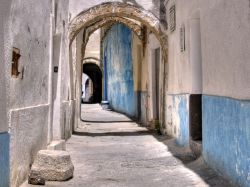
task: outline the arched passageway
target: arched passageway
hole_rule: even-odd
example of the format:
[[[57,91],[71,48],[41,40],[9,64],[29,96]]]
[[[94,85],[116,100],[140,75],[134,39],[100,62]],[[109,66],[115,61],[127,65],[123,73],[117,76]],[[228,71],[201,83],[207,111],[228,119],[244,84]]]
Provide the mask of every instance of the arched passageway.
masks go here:
[[[153,119],[147,119],[154,122],[154,121],[158,124],[160,121],[160,125],[164,125],[164,105],[160,105],[155,105],[155,102],[165,103],[165,91],[167,88],[167,71],[168,67],[167,60],[168,59],[167,52],[168,52],[167,47],[167,36],[165,32],[165,28],[157,17],[149,11],[137,6],[125,3],[115,2],[108,2],[96,6],[86,10],[77,15],[71,22],[69,26],[69,42],[70,46],[76,37],[81,32],[83,36],[82,38],[83,42],[81,47],[82,55],[82,59],[84,59],[86,46],[89,38],[92,33],[101,28],[106,27],[106,31],[114,25],[120,23],[125,25],[138,36],[138,37],[142,45],[141,49],[144,56],[147,46],[148,38],[149,34],[153,34],[158,41],[161,52],[160,62],[161,66],[161,71],[152,74],[157,74],[159,77],[158,81],[159,81],[158,88],[159,92],[153,93],[152,94],[159,94],[159,98],[157,101],[156,96],[150,98],[152,99],[151,104],[158,113]],[[150,86],[151,92],[154,92],[154,81],[152,80]],[[145,103],[142,104],[138,103],[140,107],[144,105],[147,107],[147,96],[145,96]],[[79,117],[80,112],[76,112],[76,118],[80,118]],[[75,110],[80,111],[80,107]],[[148,118],[146,113],[144,118]],[[141,98],[137,101],[141,102]],[[159,108],[157,111],[156,107],[158,106]],[[83,67],[78,66],[79,69]]]
[[[100,103],[102,99],[102,72],[98,65],[97,65],[94,63],[84,63],[83,66],[83,73],[84,73],[89,76],[93,83],[93,93],[92,97],[90,101],[92,103]]]

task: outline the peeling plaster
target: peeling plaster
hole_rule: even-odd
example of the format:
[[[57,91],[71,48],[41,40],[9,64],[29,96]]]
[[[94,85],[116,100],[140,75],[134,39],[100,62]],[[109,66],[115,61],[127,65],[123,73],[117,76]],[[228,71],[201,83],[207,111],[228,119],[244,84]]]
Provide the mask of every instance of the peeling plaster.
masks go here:
[[[134,91],[133,69],[132,52],[132,32],[129,28],[122,24],[116,24],[110,29],[103,42],[104,55],[106,62],[107,66],[107,88],[108,86],[107,93],[109,102],[111,107],[117,111],[124,113],[131,117],[137,117],[137,92]]]
[[[206,162],[216,170],[233,181],[237,185],[245,187],[248,187],[250,182],[249,176],[250,168],[250,158],[249,160],[250,152],[250,125],[250,101],[244,101],[222,97],[211,96],[205,95],[203,98],[203,141],[203,154]]]

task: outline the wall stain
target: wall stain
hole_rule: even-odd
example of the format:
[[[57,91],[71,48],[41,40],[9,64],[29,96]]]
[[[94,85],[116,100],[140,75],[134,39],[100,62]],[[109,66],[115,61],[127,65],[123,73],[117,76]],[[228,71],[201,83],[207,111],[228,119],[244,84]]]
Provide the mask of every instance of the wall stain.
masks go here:
[[[203,123],[203,154],[204,158],[209,165],[232,180],[235,184],[239,186],[248,187],[250,183],[249,173],[250,171],[250,161],[249,157],[250,153],[250,125],[250,101],[244,101],[222,97],[210,96],[205,95],[203,98]]]

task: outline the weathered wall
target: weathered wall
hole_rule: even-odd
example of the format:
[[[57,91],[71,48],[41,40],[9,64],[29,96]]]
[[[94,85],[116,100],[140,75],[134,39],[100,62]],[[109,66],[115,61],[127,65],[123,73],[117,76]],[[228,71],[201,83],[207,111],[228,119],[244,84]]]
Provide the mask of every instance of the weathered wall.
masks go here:
[[[160,81],[159,77],[161,76],[160,71],[161,68],[163,69],[163,67],[161,67],[160,68],[161,61],[159,58],[159,62],[156,62],[155,51],[156,49],[160,48],[160,44],[154,34],[149,34],[147,38],[148,38],[147,45],[145,51],[145,59],[147,62],[147,71],[144,70],[145,78],[146,76],[148,81],[143,83],[144,86],[143,87],[147,88],[148,94],[148,105],[149,103],[148,112],[148,117],[149,121],[160,120],[158,119],[157,118],[158,114],[157,113],[157,99],[156,101],[157,95],[157,84],[156,80],[160,86],[159,79]],[[156,63],[158,63],[159,70],[157,73],[156,67]],[[159,90],[159,86],[158,88],[158,93],[160,97]],[[155,79],[158,78],[158,80]]]
[[[75,91],[76,105],[75,124],[74,122],[75,126],[76,129],[78,125],[81,121],[81,100],[82,90],[81,86],[82,82],[81,83],[82,71],[82,60],[83,56],[82,52],[83,36],[83,31],[81,31],[77,36],[75,39],[75,60],[75,73],[76,77],[75,82]]]
[[[237,185],[246,187],[249,186],[250,180],[250,162],[249,158],[250,152],[250,130],[249,126],[250,122],[250,102],[222,97],[212,96],[203,96],[203,154],[205,159],[208,163],[212,167],[235,182]]]
[[[131,42],[132,38],[132,34],[129,28],[122,24],[116,24],[109,30],[103,41],[103,46],[104,52],[103,56],[104,60],[104,65],[106,62],[107,77],[106,82],[107,80],[107,89],[108,101],[110,102],[110,106],[115,110],[126,114],[132,117],[137,117],[137,94],[134,89],[133,71],[132,50],[131,52],[132,46]]]
[[[132,33],[132,51],[133,69],[134,89],[138,94],[137,104],[138,106],[138,119],[143,125],[147,125],[148,119],[148,105],[147,107],[148,99],[148,92],[147,88],[148,80],[148,72],[147,74],[148,67],[146,57],[144,53],[143,52],[143,46],[142,42],[135,33]]]
[[[183,146],[189,146],[189,105],[188,107],[189,99],[189,95],[185,94],[181,95],[168,95],[166,101],[167,99],[168,109],[167,107],[168,113],[166,117],[166,133],[171,136],[176,137],[178,145]]]
[[[179,123],[171,119],[183,117],[182,115],[172,110],[174,104],[171,101],[177,96],[185,94],[203,94],[203,101],[202,105],[203,111],[202,117],[203,137],[203,155],[208,164],[218,171],[223,173],[235,183],[241,186],[249,186],[249,164],[248,160],[249,154],[247,147],[249,147],[249,92],[250,94],[249,86],[250,78],[248,75],[250,71],[249,57],[250,43],[250,38],[249,34],[250,26],[249,0],[244,0],[239,2],[223,0],[200,1],[194,0],[187,1],[183,0],[170,0],[166,2],[167,16],[169,14],[169,10],[172,5],[176,5],[176,29],[173,33],[169,31],[169,67],[168,92],[172,95],[168,95],[166,116],[167,120],[167,132],[177,137],[179,136],[174,132]],[[193,63],[193,56],[192,47],[199,46],[198,44],[193,45],[194,34],[199,30],[193,30],[195,25],[200,27],[201,53],[202,65],[200,69],[199,64]],[[181,26],[185,26],[185,42],[186,50],[181,53],[180,46],[180,30]],[[199,83],[194,78],[202,80],[201,90],[197,89]],[[182,131],[190,125],[186,125]],[[185,104],[188,105],[188,99]],[[168,22],[170,21],[168,16]],[[198,23],[199,19],[200,25]]]
[[[93,57],[99,59],[100,59],[100,30],[95,31],[91,36],[90,34],[89,40],[86,46],[85,54],[84,58]],[[97,64],[100,65],[100,61],[96,61]]]
[[[249,74],[250,70],[250,65],[249,61],[250,57],[250,37],[249,33],[250,27],[250,4],[249,0],[243,0],[239,2],[233,1],[225,1],[227,0],[219,1],[214,0],[207,2],[201,1],[200,6],[201,10],[200,17],[201,15],[202,45],[203,75],[203,92],[209,95],[227,96],[239,99],[250,99],[250,88],[249,86],[250,78]]]
[[[250,80],[248,75],[250,70],[249,57],[250,43],[249,28],[250,30],[249,9],[249,1],[245,0],[240,3],[224,1],[220,2],[212,1],[206,4],[201,3],[201,24],[202,34],[203,72],[203,92],[207,95],[203,97],[203,137],[204,135],[203,152],[204,156],[207,162],[217,170],[224,173],[228,177],[232,179],[237,184],[243,186],[248,186],[250,181],[249,176],[249,160],[248,162],[249,152],[247,148],[249,145],[249,101],[248,103],[250,90],[248,85]],[[224,96],[222,97],[212,97],[208,95]],[[229,99],[226,97],[231,97],[242,100]],[[219,141],[221,146],[219,150],[217,147]],[[238,37],[234,37],[236,33],[240,33]]]
[[[69,61],[68,38],[67,34],[68,20],[68,12],[69,0],[55,0],[53,8],[54,20],[53,38],[54,36],[53,45],[53,67],[58,67],[58,72],[53,72],[53,102],[54,107],[53,116],[53,139],[66,139],[70,137],[71,131],[71,126],[73,125],[74,119],[73,121],[74,107],[71,106],[74,105],[74,98],[72,94],[73,84],[72,63],[71,65]]]
[[[47,141],[48,115],[48,96],[49,64],[49,42],[50,38],[49,34],[50,22],[50,12],[51,2],[48,0],[36,2],[30,0],[26,1],[21,1],[13,0],[11,6],[10,17],[7,21],[7,27],[5,31],[5,38],[7,42],[5,44],[5,67],[7,88],[6,92],[8,93],[7,102],[7,107],[9,119],[10,134],[11,178],[11,186],[19,186],[22,181],[24,180],[35,155],[38,150],[46,147]],[[11,77],[12,47],[19,48],[21,56],[19,62],[19,72],[24,71],[17,78]]]
[[[169,17],[169,10],[174,4],[176,7],[176,28],[174,32],[170,32],[168,28],[168,39],[169,43],[168,58],[169,67],[168,76],[168,92],[171,94],[180,94],[191,93],[193,92],[192,87],[192,72],[190,58],[190,23],[191,15],[198,9],[199,5],[198,1],[196,0],[184,1],[186,0],[171,0],[166,4],[168,23],[170,22]],[[185,42],[186,50],[183,52],[181,52],[180,45],[180,29],[183,24],[185,27]]]
[[[9,144],[10,140],[9,133],[5,132],[6,133],[0,133],[0,156],[1,154],[0,161],[1,166],[0,171],[0,186],[4,186],[7,187],[9,186],[10,166],[10,157],[9,153],[10,149]]]
[[[249,117],[250,107],[249,109],[250,89],[249,85],[250,79],[249,75],[250,69],[250,65],[249,61],[250,55],[250,38],[249,34],[250,26],[250,2],[247,0],[243,0],[239,2],[229,1],[217,1],[214,0],[206,2],[200,1],[200,7],[201,11],[200,15],[201,19],[202,43],[203,79],[203,92],[205,95],[203,98],[203,135],[204,139],[203,144],[203,152],[205,160],[219,172],[223,173],[238,185],[243,186],[249,186],[250,180],[249,155],[250,125]],[[214,96],[222,96],[220,97],[212,97]]]
[[[0,67],[1,65],[0,72],[0,120],[1,118],[0,125],[0,166],[1,164],[0,171],[0,186],[3,186],[8,187],[9,185],[10,162],[9,153],[9,135],[8,131],[7,112],[6,107],[7,103],[6,96],[6,85],[5,70],[5,66],[4,55],[5,57],[4,48],[4,43],[8,41],[5,40],[4,33],[4,29],[5,31],[7,25],[6,20],[8,20],[8,18],[10,10],[11,1],[7,0],[3,0],[2,2],[1,0],[0,11]]]
[[[190,52],[191,40],[190,36],[191,34],[191,19],[193,15],[199,8],[199,1],[195,0],[186,1],[184,0],[171,0],[165,1],[167,16],[167,20],[170,25],[170,9],[174,4],[176,8],[176,26],[175,31],[171,32],[168,28],[168,43],[169,41],[168,50],[168,80],[167,85],[168,89],[166,90],[167,98],[165,102],[166,107],[165,114],[165,122],[166,130],[167,134],[177,138],[178,143],[183,146],[189,146],[189,94],[197,94],[202,93],[202,90],[196,89],[199,85],[197,87],[195,80],[203,80],[200,74],[202,70],[197,68],[194,64],[191,58],[191,50]],[[180,31],[180,27],[184,27],[185,31],[185,50],[181,52]],[[197,77],[193,76],[196,74],[200,75]]]
[[[248,52],[250,47],[249,30],[250,25],[249,20],[249,0],[243,0],[241,3],[237,2],[222,1],[218,2],[214,0],[208,2],[204,1],[190,0],[192,1],[176,0],[171,0],[166,3],[167,14],[169,14],[169,10],[172,5],[176,5],[176,28],[174,32],[168,31],[169,37],[169,68],[168,91],[175,94],[190,93],[200,93],[193,90],[192,80],[194,67],[192,67],[191,56],[190,58],[191,35],[190,30],[192,25],[191,20],[200,18],[201,41],[202,53],[202,73],[200,79],[203,80],[203,93],[210,95],[215,95],[226,96],[241,99],[249,99],[249,76],[247,75],[250,70],[250,66],[247,62],[250,57]],[[186,50],[181,53],[180,46],[180,30],[181,26],[185,26],[185,42]],[[242,33],[238,37],[234,37],[238,32]],[[168,23],[170,21],[168,15]]]
[[[39,105],[35,107],[30,107],[21,109],[11,110],[11,117],[10,121],[11,125],[10,133],[11,163],[11,182],[12,186],[19,186],[26,178],[30,169],[31,164],[33,163],[37,153],[41,148],[46,148],[47,144],[47,135],[48,111],[49,105]]]

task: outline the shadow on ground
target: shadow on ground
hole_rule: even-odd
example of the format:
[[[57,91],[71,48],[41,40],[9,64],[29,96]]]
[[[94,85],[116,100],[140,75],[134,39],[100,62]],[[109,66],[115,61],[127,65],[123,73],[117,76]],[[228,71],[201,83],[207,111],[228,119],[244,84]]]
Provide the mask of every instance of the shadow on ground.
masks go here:
[[[100,106],[89,105],[85,105],[84,109],[89,111],[89,113],[85,113],[85,118],[94,120],[91,122],[83,122],[82,126],[77,130],[74,134],[78,136],[97,137],[110,137],[108,136],[119,137],[152,136],[159,142],[166,146],[166,149],[187,168],[191,170],[197,174],[208,186],[227,187],[233,187],[233,185],[209,167],[206,164],[202,157],[196,158],[190,149],[185,147],[180,147],[176,144],[176,140],[170,137],[162,135],[157,134],[157,132],[153,130],[142,127],[138,124],[132,121],[128,118],[122,114],[117,113],[113,111],[102,111],[100,113]],[[125,122],[134,123],[127,128],[117,128],[127,123]],[[120,119],[119,122],[115,120]],[[92,113],[95,112],[95,114]]]
[[[202,157],[196,158],[189,148],[181,147],[178,146],[175,139],[167,136],[157,134],[157,132],[153,130],[144,128],[146,129],[143,130],[135,131],[101,132],[97,133],[98,132],[85,132],[81,130],[79,131],[74,132],[75,135],[80,136],[98,137],[109,136],[121,136],[119,137],[125,136],[129,137],[130,136],[146,136],[150,135],[152,136],[158,141],[165,145],[168,150],[169,151],[170,151],[175,158],[182,162],[184,166],[199,175],[208,186],[227,187],[233,187],[233,185],[227,180],[218,174],[206,164]],[[106,124],[99,123],[94,125],[98,125],[102,126]],[[91,128],[91,124],[87,124],[90,126]],[[138,124],[136,126],[140,127]]]
[[[223,177],[223,176],[216,172],[206,164],[202,156],[198,158],[195,156],[189,148],[181,147],[177,145],[176,140],[176,139],[162,135],[160,136],[155,133],[154,132],[154,137],[160,142],[167,146],[168,150],[172,153],[172,155],[182,162],[185,166],[186,167],[193,171],[203,179],[209,186],[224,187],[234,187],[234,185],[228,180],[224,178]]]

